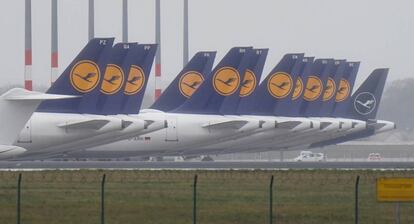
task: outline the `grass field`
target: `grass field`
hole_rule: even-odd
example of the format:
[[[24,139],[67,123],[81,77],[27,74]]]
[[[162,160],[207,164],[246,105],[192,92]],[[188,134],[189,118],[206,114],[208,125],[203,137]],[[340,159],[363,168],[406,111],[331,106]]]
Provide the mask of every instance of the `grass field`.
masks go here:
[[[107,176],[105,209],[106,207],[105,223],[148,223],[177,224],[192,223],[192,187],[194,174],[198,174],[198,223],[210,223],[214,224],[229,223],[268,223],[268,187],[271,174],[275,176],[274,193],[274,223],[354,223],[354,193],[355,177],[360,174],[360,223],[394,223],[394,203],[378,203],[376,199],[375,182],[377,177],[414,177],[414,171],[347,171],[325,170],[267,171],[84,171],[32,171],[23,172],[22,191],[22,223],[31,223],[35,224],[56,223],[62,224],[71,223],[100,223],[100,182],[104,172]],[[16,223],[16,189],[18,172],[0,172],[0,224]],[[414,204],[403,203],[401,207],[401,223],[414,223]]]

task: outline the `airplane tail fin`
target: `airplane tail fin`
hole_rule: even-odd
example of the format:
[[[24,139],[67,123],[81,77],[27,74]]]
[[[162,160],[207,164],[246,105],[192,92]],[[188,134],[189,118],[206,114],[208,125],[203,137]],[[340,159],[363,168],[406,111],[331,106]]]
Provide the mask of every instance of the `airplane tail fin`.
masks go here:
[[[94,38],[88,42],[88,43],[48,90],[47,93],[53,94],[74,95],[84,95],[91,92],[100,85],[103,74],[102,72],[106,63],[107,57],[111,50],[114,38]],[[75,99],[70,99],[58,101],[54,100],[48,100],[40,104],[37,111],[42,112],[71,113],[78,113],[80,104],[82,99],[79,98]]]
[[[220,110],[220,114],[231,115],[238,114],[238,108],[242,102],[247,100],[253,97],[254,91],[256,87],[260,81],[265,62],[267,57],[268,49],[253,49],[249,51],[249,60],[247,63],[247,67],[244,74],[244,77],[240,85],[239,94],[235,94],[231,96],[226,98],[221,106]]]
[[[347,64],[345,60],[335,60],[334,63],[329,72],[329,76],[324,85],[324,89],[322,95],[322,100],[320,104],[319,115],[321,117],[326,117],[331,116],[331,114],[335,105],[335,95],[337,90],[337,86],[340,85],[340,81],[344,74],[345,69]]]
[[[196,53],[193,57],[187,64],[173,81],[157,100],[153,104],[150,108],[162,111],[170,111],[176,109],[192,96],[192,95],[204,81],[209,78],[216,54],[216,52],[210,52],[204,51]]]
[[[303,57],[299,62],[299,67],[295,75],[293,72],[293,76],[297,78],[294,81],[294,87],[292,92],[292,96],[285,100],[278,103],[277,108],[275,108],[275,114],[280,116],[293,117],[300,117],[300,108],[303,102],[304,82],[304,77],[308,77],[311,73],[314,60],[314,57]]]
[[[0,108],[1,112],[0,121],[0,145],[10,145],[14,143],[22,129],[38,106],[42,100],[59,100],[66,99],[77,98],[77,96],[51,94],[47,94],[36,92],[29,91],[24,89],[15,88],[8,91],[0,96]]]
[[[348,110],[349,106],[352,102],[351,97],[353,90],[356,78],[359,68],[360,62],[347,62],[345,67],[344,74],[339,83],[337,86],[337,89],[335,97],[335,102],[332,113],[331,114],[332,117],[346,117]]]
[[[102,114],[100,115],[118,114],[120,110],[120,106],[117,107],[116,102],[120,101],[122,97],[122,91],[126,77],[125,71],[122,66],[127,59],[128,52],[138,43],[118,43],[113,46],[106,62],[106,65],[102,75],[102,80],[100,84],[94,90],[89,93],[84,95],[81,102],[80,107],[80,112],[88,114]]]
[[[311,73],[314,75],[309,76],[306,82],[304,92],[304,115],[311,117],[316,117],[320,116],[320,109],[322,104],[324,92],[330,73],[333,69],[334,65],[334,59],[317,59],[314,66],[315,70]]]
[[[312,67],[310,72],[302,77],[303,79],[303,92],[302,96],[303,100],[300,106],[300,116],[308,116],[313,115],[314,111],[309,109],[310,105],[316,101],[321,100],[321,96],[323,92],[323,77],[328,67],[332,66],[333,62],[333,59],[316,59],[313,63]]]
[[[125,68],[128,74],[123,92],[124,95],[122,99],[121,106],[121,114],[138,114],[140,110],[143,99],[152,67],[154,59],[158,46],[157,44],[139,44],[136,51],[131,51],[129,57],[133,59],[127,63]]]
[[[234,47],[228,52],[211,73],[210,78],[205,80],[191,98],[182,105],[173,111],[179,113],[188,113],[211,114],[218,114],[221,106],[225,98],[234,94],[239,94],[239,90],[240,84],[244,78],[244,74],[249,58],[246,57],[252,48],[250,47]]]
[[[251,100],[249,104],[245,104],[244,108],[240,108],[240,113],[243,114],[268,115],[274,115],[274,109],[276,104],[281,100],[291,95],[293,88],[293,81],[292,74],[299,68],[298,63],[305,54],[285,54],[281,60],[273,69],[269,74],[261,83],[256,91],[254,100]]]
[[[352,103],[349,105],[347,118],[362,120],[375,120],[379,106],[387,77],[389,70],[388,68],[383,68],[381,69],[375,69],[352,96]]]

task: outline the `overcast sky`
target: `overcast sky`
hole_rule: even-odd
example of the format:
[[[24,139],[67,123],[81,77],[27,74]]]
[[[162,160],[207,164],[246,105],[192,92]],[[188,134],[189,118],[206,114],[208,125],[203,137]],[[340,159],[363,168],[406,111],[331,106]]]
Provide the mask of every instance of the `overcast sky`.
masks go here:
[[[390,67],[389,81],[414,76],[414,64],[411,60],[414,49],[414,2],[409,0],[233,0],[189,0],[190,57],[199,50],[218,50],[216,62],[233,46],[251,46],[270,49],[268,58],[264,72],[266,75],[285,53],[305,53],[309,56],[324,57],[353,60],[362,62],[356,83],[360,83],[373,69],[380,67]],[[23,84],[24,64],[24,0],[1,1],[0,13],[1,47],[0,56],[1,74],[0,85],[11,84]],[[58,0],[59,59],[60,73],[87,42],[87,20],[88,0]],[[161,0],[162,46],[162,68],[164,87],[178,73],[182,66],[183,0]],[[33,48],[33,78],[35,86],[49,85],[50,75],[50,29],[51,5],[50,0],[32,0]],[[144,43],[153,43],[155,39],[155,0],[129,0],[129,40]],[[117,42],[121,40],[121,9],[122,0],[95,0],[95,34],[99,37],[116,37]]]

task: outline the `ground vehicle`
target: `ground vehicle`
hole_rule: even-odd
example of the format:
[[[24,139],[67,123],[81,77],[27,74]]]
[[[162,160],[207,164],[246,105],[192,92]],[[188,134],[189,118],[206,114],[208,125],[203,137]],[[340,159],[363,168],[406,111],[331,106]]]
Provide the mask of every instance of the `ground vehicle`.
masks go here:
[[[303,161],[306,162],[320,162],[325,160],[326,159],[323,153],[314,153],[310,151],[301,151],[300,155],[294,159],[294,161],[299,162]]]
[[[381,161],[382,159],[380,153],[370,153],[368,156],[367,160],[370,161]]]

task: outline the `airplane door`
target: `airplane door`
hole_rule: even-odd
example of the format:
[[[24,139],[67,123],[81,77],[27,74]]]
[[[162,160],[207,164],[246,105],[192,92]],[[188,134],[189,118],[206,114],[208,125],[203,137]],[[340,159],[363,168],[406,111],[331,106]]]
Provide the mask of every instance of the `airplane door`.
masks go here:
[[[171,118],[169,119],[168,120],[168,127],[165,129],[166,131],[165,141],[178,141],[177,126],[177,118]]]
[[[17,142],[20,143],[30,143],[32,142],[31,135],[31,120],[29,120],[23,128],[19,135]]]

